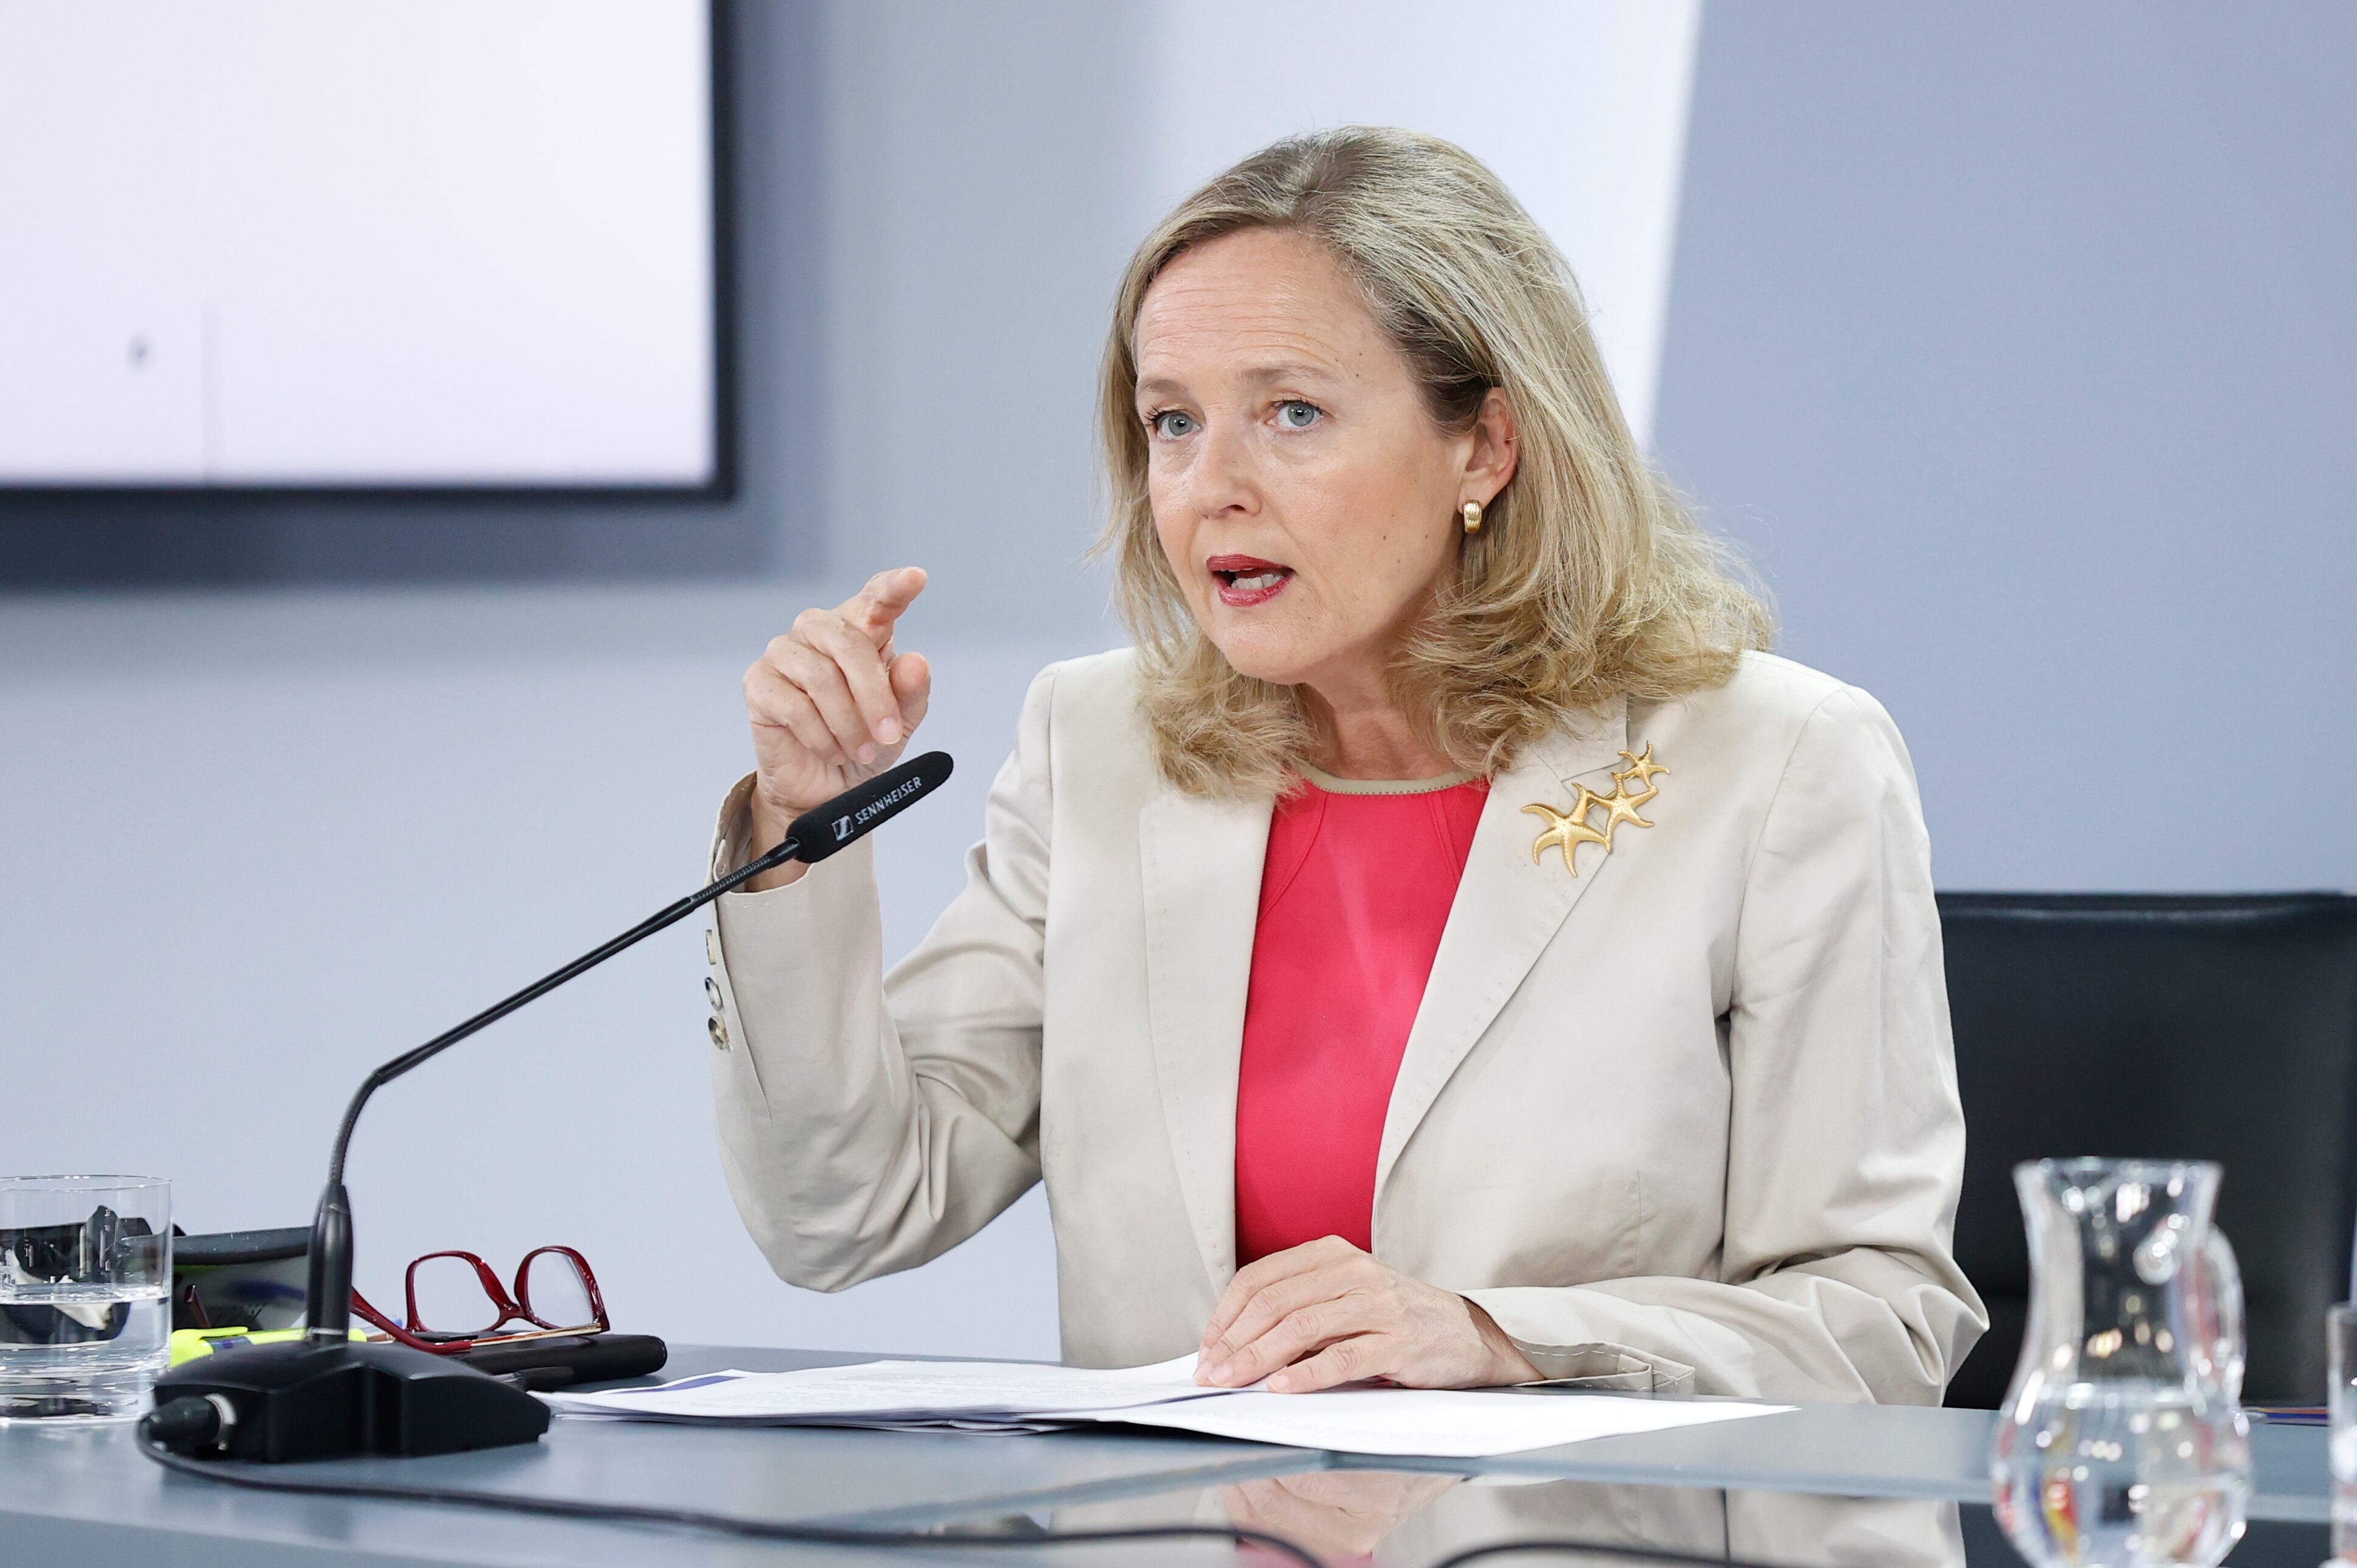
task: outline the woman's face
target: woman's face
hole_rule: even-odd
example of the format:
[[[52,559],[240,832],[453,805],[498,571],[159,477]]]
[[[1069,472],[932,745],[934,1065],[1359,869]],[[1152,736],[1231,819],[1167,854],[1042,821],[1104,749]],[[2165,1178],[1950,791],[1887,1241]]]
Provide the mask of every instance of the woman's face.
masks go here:
[[[1490,501],[1512,473],[1512,432],[1499,392],[1473,432],[1452,436],[1435,425],[1407,364],[1385,337],[1349,277],[1320,244],[1290,231],[1259,229],[1232,233],[1189,249],[1164,270],[1146,293],[1135,324],[1136,411],[1147,432],[1149,499],[1159,540],[1200,626],[1238,671],[1278,684],[1306,683],[1329,700],[1354,703],[1382,689],[1383,671],[1400,637],[1455,571],[1465,500]]]

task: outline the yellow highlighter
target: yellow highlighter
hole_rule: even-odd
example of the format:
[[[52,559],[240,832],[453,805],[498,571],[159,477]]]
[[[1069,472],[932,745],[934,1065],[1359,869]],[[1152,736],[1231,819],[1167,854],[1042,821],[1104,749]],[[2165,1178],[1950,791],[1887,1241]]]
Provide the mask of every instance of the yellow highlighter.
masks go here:
[[[246,1344],[266,1344],[301,1339],[307,1331],[298,1328],[260,1331],[236,1327],[202,1329],[176,1329],[171,1333],[169,1346],[170,1365],[176,1368],[189,1360],[211,1354],[216,1348]],[[368,1337],[363,1330],[352,1329],[348,1337],[354,1341],[363,1341]]]

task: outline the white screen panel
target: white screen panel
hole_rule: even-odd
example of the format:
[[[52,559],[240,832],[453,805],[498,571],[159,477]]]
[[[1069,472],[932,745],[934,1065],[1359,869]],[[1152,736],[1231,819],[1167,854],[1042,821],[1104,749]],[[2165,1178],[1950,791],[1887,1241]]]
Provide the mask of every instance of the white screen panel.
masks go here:
[[[716,464],[711,64],[706,0],[203,0],[80,4],[0,0],[0,484],[430,486],[705,484]]]
[[[1151,11],[1159,199],[1171,204],[1224,166],[1283,135],[1351,124],[1405,126],[1452,140],[1488,164],[1562,249],[1583,287],[1598,346],[1634,433],[1649,439],[1666,323],[1685,133],[1701,17],[1698,0],[1490,0],[1475,12],[1418,0],[1297,0],[1274,7],[1250,0],[1195,0]]]

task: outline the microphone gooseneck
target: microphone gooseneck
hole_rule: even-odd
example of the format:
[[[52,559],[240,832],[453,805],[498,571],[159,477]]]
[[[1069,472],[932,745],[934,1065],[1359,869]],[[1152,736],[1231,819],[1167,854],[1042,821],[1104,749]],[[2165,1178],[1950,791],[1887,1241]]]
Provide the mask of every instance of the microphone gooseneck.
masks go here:
[[[814,864],[839,852],[906,810],[946,780],[954,766],[949,755],[936,750],[880,773],[795,819],[780,844],[531,984],[371,1072],[350,1101],[334,1140],[327,1185],[315,1217],[307,1277],[307,1338],[341,1344],[349,1336],[352,1261],[352,1219],[343,1178],[349,1144],[361,1111],[376,1090],[468,1037],[747,882],[791,861]]]

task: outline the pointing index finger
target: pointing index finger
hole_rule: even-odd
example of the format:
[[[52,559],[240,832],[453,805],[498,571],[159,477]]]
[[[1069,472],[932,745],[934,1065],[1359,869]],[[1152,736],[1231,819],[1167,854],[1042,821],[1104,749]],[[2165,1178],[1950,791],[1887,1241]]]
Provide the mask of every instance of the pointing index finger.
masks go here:
[[[922,591],[928,581],[927,574],[920,567],[888,569],[873,576],[845,611],[845,618],[860,624],[880,649],[889,641],[894,623]]]

